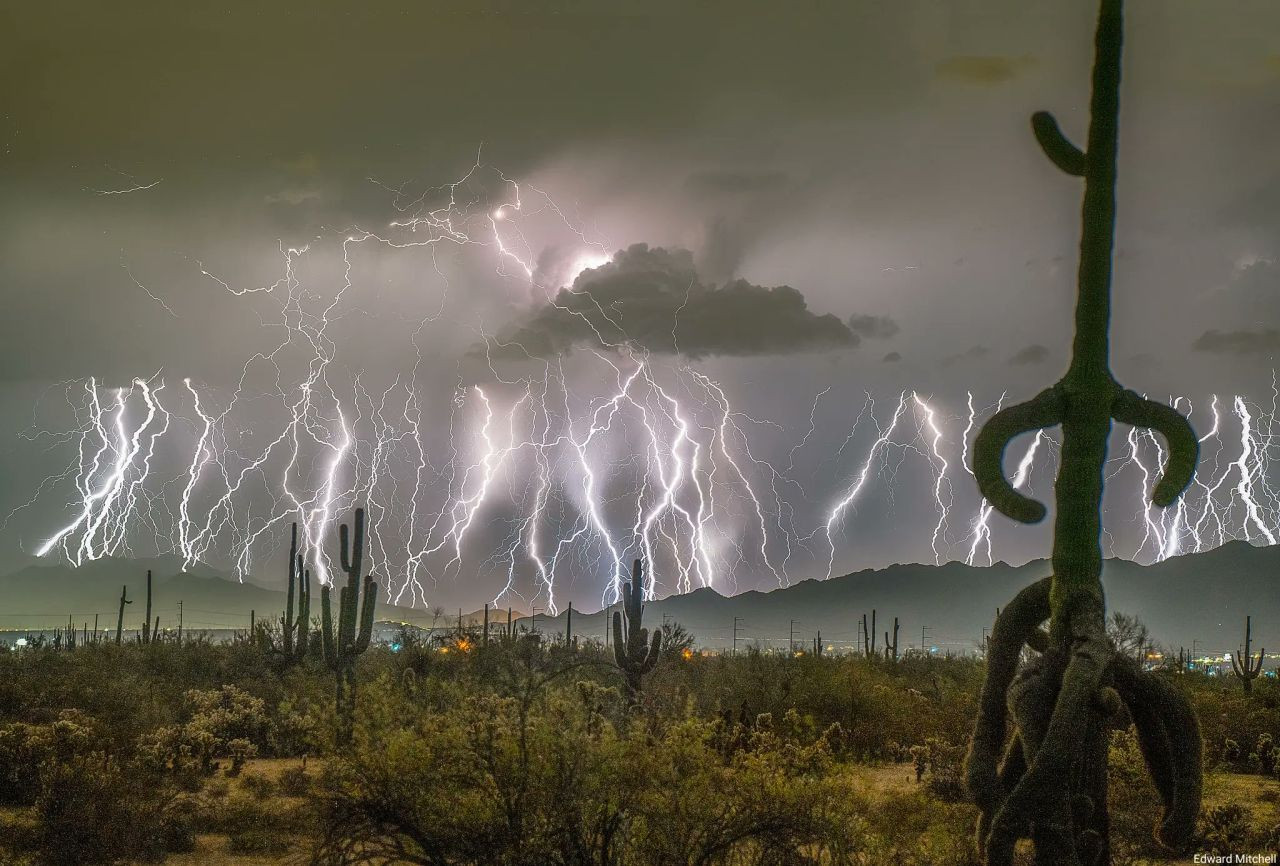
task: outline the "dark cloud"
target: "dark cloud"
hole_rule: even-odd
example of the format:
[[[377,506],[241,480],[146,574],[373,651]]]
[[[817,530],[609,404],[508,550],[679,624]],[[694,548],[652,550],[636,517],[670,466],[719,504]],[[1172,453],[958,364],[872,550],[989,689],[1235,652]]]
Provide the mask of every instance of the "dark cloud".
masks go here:
[[[1035,64],[1035,58],[1029,55],[1013,56],[991,56],[969,55],[948,58],[937,65],[935,71],[938,78],[973,85],[990,85],[1001,84],[1012,80]]]
[[[1280,330],[1272,328],[1261,328],[1256,330],[1221,331],[1212,329],[1206,331],[1194,341],[1193,348],[1198,351],[1217,354],[1232,355],[1269,354],[1280,351]]]
[[[961,353],[949,356],[943,359],[943,366],[949,366],[958,362],[969,361],[976,361],[984,359],[990,355],[991,349],[988,347],[980,345],[975,345]]]
[[[738,356],[791,353],[856,347],[860,338],[835,315],[810,312],[801,292],[789,286],[763,287],[738,279],[719,287],[700,282],[690,251],[636,244],[618,253],[612,262],[582,273],[569,288],[560,290],[553,303],[541,307],[499,335],[500,353],[513,357],[550,357],[571,352],[576,345],[587,343],[615,345],[626,343],[657,353],[679,353],[692,358],[714,355]]]
[[[1033,344],[1025,347],[1014,354],[1009,360],[1009,365],[1019,366],[1039,364],[1047,360],[1050,354],[1048,348],[1039,344]]]
[[[858,314],[854,314],[848,318],[848,325],[851,331],[864,338],[888,338],[897,334],[900,328],[896,321],[889,317]]]
[[[896,351],[891,351],[882,358],[882,363],[896,363],[902,361],[902,355]]]

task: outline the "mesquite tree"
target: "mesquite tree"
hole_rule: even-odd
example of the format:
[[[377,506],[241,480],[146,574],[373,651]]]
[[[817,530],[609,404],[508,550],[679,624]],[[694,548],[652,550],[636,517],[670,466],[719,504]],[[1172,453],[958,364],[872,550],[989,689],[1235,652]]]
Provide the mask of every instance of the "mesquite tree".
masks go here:
[[[335,738],[340,747],[351,741],[355,707],[355,664],[357,657],[368,649],[371,640],[378,587],[369,573],[362,576],[365,534],[364,510],[357,507],[354,517],[354,531],[350,533],[346,524],[340,525],[340,564],[347,577],[347,584],[340,589],[339,612],[336,634],[334,629],[329,585],[323,586],[321,592],[322,622],[321,626],[323,655],[325,662],[335,674],[337,723]]]
[[[1198,724],[1187,700],[1166,680],[1116,653],[1106,634],[1100,538],[1104,467],[1112,420],[1160,432],[1168,444],[1166,465],[1152,497],[1162,508],[1173,503],[1191,480],[1197,460],[1197,440],[1184,416],[1120,386],[1109,369],[1109,328],[1123,0],[1100,0],[1087,148],[1082,152],[1064,137],[1052,115],[1041,111],[1031,118],[1035,136],[1047,156],[1061,171],[1085,181],[1073,355],[1064,378],[1031,400],[999,412],[981,429],[974,446],[974,470],[982,495],[1001,512],[1016,521],[1034,523],[1045,517],[1045,506],[1017,492],[1004,477],[1002,459],[1007,443],[1019,434],[1061,425],[1061,460],[1057,479],[1052,576],[1025,589],[999,615],[994,626],[980,708],[966,764],[966,785],[979,807],[978,847],[988,866],[1009,866],[1020,837],[1033,840],[1036,864],[1108,864],[1107,760],[1110,722],[1124,703],[1135,725],[1145,759],[1165,807],[1157,838],[1169,847],[1183,848],[1193,834],[1201,793],[1201,745]],[[1018,660],[1025,644],[1040,653],[1019,671]],[[1006,709],[1012,712],[1014,728],[1006,748]]]

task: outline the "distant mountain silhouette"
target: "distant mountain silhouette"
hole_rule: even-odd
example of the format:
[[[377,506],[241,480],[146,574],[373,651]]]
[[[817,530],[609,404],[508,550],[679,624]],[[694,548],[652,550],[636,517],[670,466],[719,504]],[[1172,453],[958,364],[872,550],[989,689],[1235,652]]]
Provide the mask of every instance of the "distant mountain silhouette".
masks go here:
[[[920,646],[923,626],[926,645],[942,651],[969,652],[977,648],[998,607],[1007,603],[1019,589],[1049,573],[1049,562],[1040,560],[1020,566],[971,567],[957,562],[939,566],[910,564],[859,572],[823,581],[808,580],[777,590],[724,596],[708,588],[647,603],[645,618],[648,626],[661,626],[665,615],[686,627],[703,647],[726,648],[732,645],[734,617],[739,617],[739,645],[787,646],[794,619],[796,644],[806,648],[820,629],[824,644],[852,648],[860,639],[861,616],[875,608],[877,649],[898,616],[900,650]],[[189,629],[246,628],[251,608],[260,620],[280,617],[285,592],[234,581],[202,565],[184,573],[177,557],[144,560],[103,559],[76,569],[63,564],[33,564],[0,578],[0,629],[51,627],[66,623],[69,613],[78,625],[100,614],[100,627],[113,629],[121,585],[127,583],[133,604],[126,608],[126,629],[141,623],[146,569],[154,570],[153,615],[160,614],[162,628],[177,625],[177,601],[183,601],[185,626]],[[1241,641],[1245,615],[1253,616],[1254,645],[1280,652],[1280,547],[1258,547],[1235,541],[1209,552],[1176,557],[1148,567],[1118,559],[1107,560],[1104,575],[1109,609],[1137,615],[1148,625],[1156,642],[1218,653],[1234,650]],[[581,639],[605,639],[604,614],[574,611],[573,634]],[[432,611],[379,605],[379,620],[432,625]],[[539,614],[535,622],[517,611],[512,616],[549,634],[565,634],[565,616]],[[480,609],[462,614],[467,625],[479,625],[484,615]],[[457,609],[444,612],[435,625],[454,626]],[[506,608],[491,611],[491,623],[506,625]]]
[[[181,600],[184,627],[190,630],[247,629],[251,610],[259,621],[277,620],[283,613],[286,592],[238,581],[202,564],[184,572],[182,558],[168,556],[148,559],[103,558],[75,568],[61,562],[29,565],[0,578],[0,630],[48,628],[66,624],[69,616],[78,627],[86,623],[92,628],[95,614],[99,615],[99,628],[114,631],[122,585],[127,585],[130,602],[125,609],[125,629],[130,630],[141,625],[145,607],[146,570],[153,571],[152,617],[161,616],[161,628],[176,628]],[[431,611],[379,604],[378,619],[431,625]],[[313,592],[313,616],[319,617],[319,586]]]

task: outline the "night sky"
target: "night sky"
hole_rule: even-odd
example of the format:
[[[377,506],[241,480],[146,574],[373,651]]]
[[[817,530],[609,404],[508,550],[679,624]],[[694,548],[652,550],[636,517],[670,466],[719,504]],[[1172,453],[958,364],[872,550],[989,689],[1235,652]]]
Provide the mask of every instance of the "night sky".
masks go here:
[[[280,345],[289,308],[331,311],[332,381],[338,393],[379,392],[415,369],[426,441],[444,455],[452,419],[474,422],[477,409],[454,398],[478,385],[506,408],[527,376],[560,369],[583,400],[612,386],[614,365],[647,351],[654,371],[692,407],[705,401],[690,376],[707,375],[747,420],[753,457],[788,476],[776,485],[797,550],[772,554],[790,582],[828,572],[821,515],[854,477],[875,431],[866,417],[850,436],[868,393],[884,422],[903,390],[916,392],[945,419],[955,513],[941,559],[962,558],[978,500],[959,465],[968,391],[980,406],[1029,396],[1058,378],[1069,348],[1081,187],[1046,161],[1029,132],[1030,113],[1049,108],[1076,142],[1084,141],[1095,8],[1080,2],[710,2],[309,4],[304,15],[237,1],[214,10],[175,4],[11,4],[0,16],[5,97],[0,102],[0,276],[5,302],[0,369],[0,512],[10,514],[0,545],[17,563],[74,514],[75,483],[64,478],[31,503],[44,478],[63,473],[75,455],[65,384],[92,376],[106,389],[156,375],[175,402],[187,376],[220,406],[241,381],[256,396],[235,413],[238,437],[275,423],[267,396],[302,376],[303,354],[282,355],[284,386],[245,361]],[[1127,8],[1112,364],[1124,384],[1157,397],[1245,396],[1270,410],[1273,358],[1280,346],[1280,8],[1268,0],[1132,0]],[[893,458],[839,534],[832,562],[836,573],[898,561],[934,561],[935,505],[927,460],[908,450]],[[502,589],[507,567],[490,558],[520,513],[512,477],[478,515],[460,568],[433,568],[429,603],[477,605]],[[391,223],[447,205],[446,185],[467,176],[454,191],[472,242],[406,246],[424,235]],[[747,549],[717,588],[769,588],[777,579],[751,554],[750,515],[733,512],[724,529]],[[1047,527],[1019,528],[994,517],[995,557],[1019,562],[1048,552]],[[563,563],[559,599],[599,600],[601,582],[588,553]],[[1118,555],[1132,555],[1142,536],[1136,495],[1108,511]],[[144,530],[128,546],[141,556],[157,544]],[[263,536],[259,558],[274,554],[279,525]],[[527,598],[538,581],[522,566],[516,584]],[[271,506],[244,504],[245,520],[262,519]],[[610,459],[636,444],[619,436]]]

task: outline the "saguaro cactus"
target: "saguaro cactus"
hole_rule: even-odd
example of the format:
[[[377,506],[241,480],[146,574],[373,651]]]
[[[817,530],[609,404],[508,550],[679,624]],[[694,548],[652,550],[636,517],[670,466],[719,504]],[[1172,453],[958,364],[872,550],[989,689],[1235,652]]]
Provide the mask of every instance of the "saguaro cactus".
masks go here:
[[[141,634],[141,643],[145,644],[150,643],[152,638],[151,623],[152,597],[152,571],[148,569],[146,583],[146,612],[143,623]]]
[[[118,646],[122,641],[123,619],[125,605],[133,603],[127,596],[127,584],[122,587],[122,593],[119,602],[117,627],[115,638],[115,642]]]
[[[1232,655],[1232,666],[1234,674],[1242,681],[1243,689],[1247,693],[1252,691],[1252,681],[1260,675],[1265,657],[1265,648],[1261,649],[1255,661],[1251,654],[1251,617],[1247,615],[1243,654],[1239,649]]]
[[[303,661],[308,653],[310,620],[310,571],[305,568],[302,555],[298,553],[298,535],[296,521],[292,526],[288,583],[285,612],[282,618],[282,643],[283,655],[286,661]],[[295,614],[295,587],[296,585],[297,605]]]
[[[622,600],[625,617],[625,630],[623,613],[615,612],[613,618],[614,652],[616,665],[623,673],[631,704],[634,705],[642,689],[642,677],[654,669],[661,654],[662,635],[660,630],[655,630],[650,641],[647,629],[642,627],[644,590],[643,579],[643,561],[637,558],[634,562],[630,583],[622,584]]]
[[[355,663],[358,656],[367,650],[371,639],[378,588],[370,573],[362,576],[365,534],[364,509],[356,508],[354,518],[354,531],[350,533],[346,524],[339,527],[341,569],[347,574],[347,584],[340,589],[339,614],[336,632],[333,623],[329,585],[324,586],[321,591],[323,656],[326,663],[335,674],[336,688],[336,705],[338,721],[335,737],[339,745],[350,743],[354,721],[355,693]]]
[[[1052,577],[1024,589],[996,619],[980,706],[966,766],[966,785],[979,807],[978,850],[990,866],[1009,866],[1020,837],[1033,840],[1037,864],[1110,864],[1107,804],[1107,721],[1123,700],[1135,724],[1142,750],[1166,810],[1156,836],[1169,847],[1183,848],[1192,837],[1201,794],[1201,748],[1198,724],[1187,700],[1169,682],[1116,654],[1105,633],[1100,536],[1104,465],[1112,420],[1158,431],[1168,442],[1168,459],[1152,498],[1162,508],[1173,503],[1191,480],[1197,460],[1197,440],[1185,418],[1173,409],[1120,387],[1109,370],[1110,279],[1114,233],[1116,158],[1122,30],[1122,0],[1100,0],[1087,150],[1082,152],[1064,137],[1052,115],[1041,111],[1032,117],[1033,132],[1046,155],[1062,172],[1085,179],[1073,355],[1066,376],[1034,399],[998,412],[981,430],[974,445],[974,472],[983,496],[1013,520],[1031,524],[1045,517],[1045,506],[1017,492],[1004,476],[1002,460],[1007,443],[1021,433],[1061,425],[1061,459],[1057,483]],[[1041,654],[1018,673],[1018,659],[1025,643]],[[1016,725],[1006,751],[1006,699]],[[1049,632],[1039,628],[1049,618]]]
[[[864,613],[862,619],[862,625],[864,648],[864,655],[869,658],[875,657],[876,637],[876,611],[874,608],[871,613],[870,625],[868,625],[867,615]]]
[[[892,642],[890,642],[890,636],[887,630],[884,635],[884,649],[886,660],[896,662],[898,659],[898,648],[899,620],[896,616],[894,619],[892,635]]]

